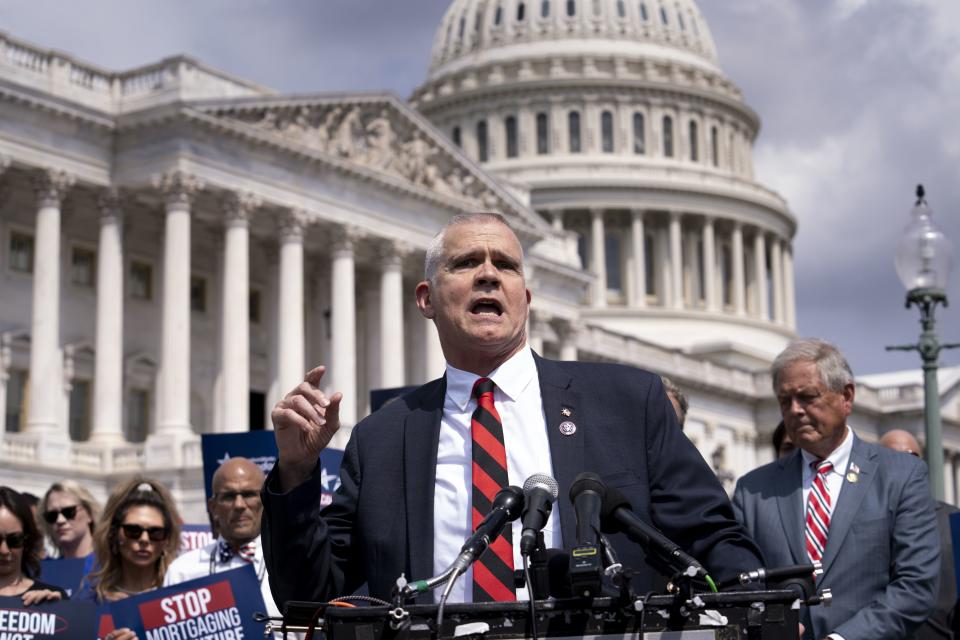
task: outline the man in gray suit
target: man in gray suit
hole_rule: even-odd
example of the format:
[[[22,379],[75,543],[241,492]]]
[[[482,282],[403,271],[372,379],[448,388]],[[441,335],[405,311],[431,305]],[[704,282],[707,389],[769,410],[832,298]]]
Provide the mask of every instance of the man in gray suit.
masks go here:
[[[812,607],[801,612],[806,639],[884,640],[907,639],[930,614],[935,604],[939,578],[939,543],[935,514],[924,462],[860,440],[846,423],[854,403],[855,385],[849,365],[836,347],[817,339],[793,341],[772,364],[773,385],[788,434],[800,450],[749,473],[738,482],[734,498],[735,513],[762,550],[769,567],[821,561],[824,572],[816,587],[832,589],[833,605]]]

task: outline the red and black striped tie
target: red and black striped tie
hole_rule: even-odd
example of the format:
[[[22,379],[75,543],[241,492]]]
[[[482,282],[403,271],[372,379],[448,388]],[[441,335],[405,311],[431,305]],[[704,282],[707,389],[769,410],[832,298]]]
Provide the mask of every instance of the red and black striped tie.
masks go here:
[[[494,382],[487,378],[479,378],[473,387],[473,395],[477,400],[477,406],[471,418],[472,448],[472,524],[474,530],[491,508],[496,493],[509,484],[502,423],[494,404]],[[489,548],[473,565],[473,602],[515,601],[512,528],[509,524]]]

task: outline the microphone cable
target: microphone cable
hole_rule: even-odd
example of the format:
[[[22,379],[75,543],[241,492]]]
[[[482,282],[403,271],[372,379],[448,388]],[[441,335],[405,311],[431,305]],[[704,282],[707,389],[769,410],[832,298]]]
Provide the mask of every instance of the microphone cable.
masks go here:
[[[531,640],[538,640],[537,624],[536,617],[536,602],[533,583],[531,577],[529,566],[529,558],[526,554],[522,556],[524,574],[527,587],[529,601],[531,633]]]

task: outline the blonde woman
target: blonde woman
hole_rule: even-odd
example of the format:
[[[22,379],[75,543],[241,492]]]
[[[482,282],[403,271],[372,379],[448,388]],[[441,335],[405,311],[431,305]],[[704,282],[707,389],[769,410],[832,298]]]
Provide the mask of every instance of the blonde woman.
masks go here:
[[[88,576],[75,598],[79,600],[92,600],[98,603],[114,601],[156,589],[162,585],[167,568],[177,555],[180,544],[180,517],[169,491],[159,481],[143,478],[135,478],[117,487],[109,498],[94,535],[94,545],[98,569]]]
[[[63,480],[52,485],[45,494],[39,505],[40,523],[46,535],[61,558],[91,558],[90,567],[92,570],[93,544],[93,531],[101,511],[100,506],[87,489],[73,480]]]

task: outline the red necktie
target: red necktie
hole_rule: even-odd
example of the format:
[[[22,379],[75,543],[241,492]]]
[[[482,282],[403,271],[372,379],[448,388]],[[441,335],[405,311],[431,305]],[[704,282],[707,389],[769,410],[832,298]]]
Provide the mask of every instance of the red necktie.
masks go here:
[[[832,509],[831,497],[826,485],[826,476],[833,468],[833,464],[827,460],[816,463],[814,480],[808,497],[805,533],[807,554],[811,561],[821,561],[827,541],[827,536],[829,528]]]
[[[491,508],[495,494],[509,484],[502,423],[494,404],[494,382],[487,378],[479,378],[473,387],[473,395],[477,400],[477,407],[471,417],[472,451],[472,524],[474,530]],[[504,531],[473,565],[473,602],[515,601],[512,527],[508,524]]]

